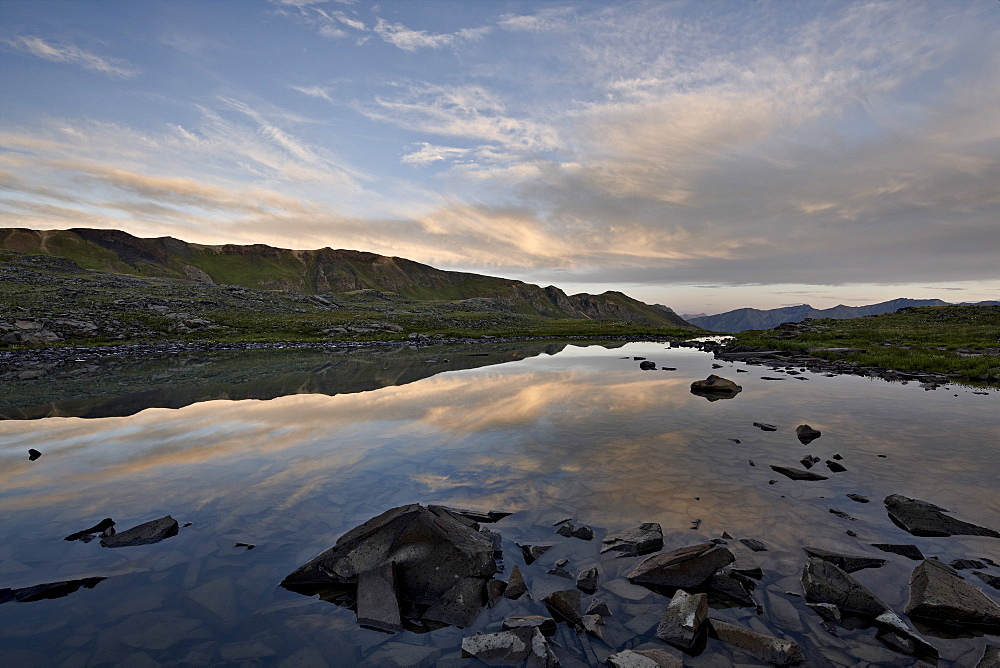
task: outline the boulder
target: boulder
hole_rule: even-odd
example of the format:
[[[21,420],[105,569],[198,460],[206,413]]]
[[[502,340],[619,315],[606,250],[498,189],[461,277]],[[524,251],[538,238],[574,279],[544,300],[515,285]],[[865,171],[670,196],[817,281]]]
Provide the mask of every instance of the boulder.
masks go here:
[[[553,592],[543,599],[549,609],[558,619],[563,620],[575,626],[581,623],[581,595],[579,590],[573,589]]]
[[[835,473],[840,472],[845,472],[848,470],[843,465],[836,461],[832,460],[826,460],[826,465],[830,471]]]
[[[819,474],[804,470],[795,468],[771,465],[770,469],[794,480],[807,481],[827,480],[829,478]]]
[[[507,590],[508,583],[501,580],[494,579],[486,580],[487,592],[487,606],[490,608],[494,607]]]
[[[659,639],[685,649],[690,648],[695,642],[703,622],[707,619],[708,611],[708,602],[707,595],[703,593],[690,594],[679,588],[672,598],[657,628],[655,635]]]
[[[717,638],[728,645],[735,647],[767,663],[778,665],[784,665],[804,661],[804,656],[800,647],[795,641],[782,639],[762,634],[713,618],[709,621],[711,628]]]
[[[809,556],[818,558],[836,565],[845,572],[849,573],[868,568],[876,568],[880,567],[886,563],[885,559],[876,558],[859,555],[851,555],[834,552],[812,547],[804,547],[803,549]]]
[[[720,568],[734,562],[734,556],[729,550],[713,543],[702,543],[649,557],[633,569],[626,577],[631,583],[651,587],[696,587],[702,585]]]
[[[950,511],[927,502],[895,494],[886,497],[884,503],[891,520],[896,524],[913,535],[922,536],[937,536],[968,535],[994,537],[1000,538],[1000,532],[955,519],[944,514]]]
[[[645,360],[640,362],[640,370],[656,370],[656,364],[651,361]]]
[[[487,602],[486,582],[497,571],[492,540],[479,532],[475,521],[442,507],[413,504],[389,510],[344,534],[335,545],[308,562],[286,577],[281,584],[287,589],[309,595],[318,593],[329,600],[346,595],[357,600],[376,600],[387,610],[389,596],[384,587],[389,580],[386,567],[392,565],[391,585],[400,608],[415,619],[424,619],[459,626],[469,625]],[[364,591],[369,587],[375,587],[373,592]]]
[[[796,429],[796,435],[798,439],[802,444],[806,445],[810,443],[821,436],[821,431],[813,428],[807,424],[801,424]]]
[[[586,593],[591,594],[595,592],[598,585],[598,571],[596,567],[592,567],[581,572],[576,579],[576,584],[577,588]]]
[[[657,523],[644,523],[639,526],[626,529],[606,536],[602,541],[601,553],[612,551],[619,552],[618,556],[639,556],[660,550],[663,546],[662,527]]]
[[[1000,646],[990,644],[985,647],[983,655],[975,668],[1000,668]]]
[[[937,560],[925,560],[915,568],[911,575],[909,585],[909,599],[904,612],[911,617],[961,627],[982,627],[996,632],[1000,630],[1000,606],[985,595],[979,588],[962,578],[954,569]]]
[[[551,617],[535,615],[529,616],[521,616],[505,618],[502,624],[503,629],[508,630],[519,628],[537,628],[546,636],[551,636],[555,634],[557,630],[557,622]]]
[[[734,382],[711,373],[706,379],[692,382],[690,389],[691,393],[696,395],[705,397],[711,400],[722,398],[732,398],[742,391],[742,387]]]
[[[177,521],[169,515],[159,519],[144,523],[127,530],[101,539],[100,543],[102,547],[112,548],[129,547],[156,543],[178,534],[179,528]]]
[[[777,431],[777,426],[767,423],[753,422],[752,425],[759,428],[763,431]]]
[[[504,595],[507,599],[516,600],[521,596],[528,591],[525,581],[517,565],[515,565],[511,573]]]
[[[919,549],[915,545],[901,544],[872,544],[872,546],[883,551],[900,555],[908,558],[912,560],[923,560],[924,556]]]
[[[802,583],[807,602],[824,603],[835,605],[843,612],[849,612],[866,617],[875,618],[891,609],[860,583],[834,564],[816,557],[811,557],[805,565],[802,576]]]
[[[710,592],[716,594],[721,594],[724,598],[735,602],[741,606],[748,607],[754,607],[758,604],[754,599],[752,593],[755,588],[755,584],[751,578],[731,569],[726,568],[712,575],[707,581],[707,585]]]
[[[358,575],[357,620],[361,626],[390,633],[402,631],[400,610],[396,594],[394,564],[390,562],[375,567]]]
[[[31,448],[28,450],[29,460],[31,461],[35,461],[41,457],[42,453],[36,449]]]
[[[516,666],[525,665],[535,668],[552,668],[561,665],[539,629],[534,627],[523,627],[500,632],[466,637],[462,639],[462,653],[464,658],[476,658],[492,666]]]
[[[1000,576],[990,574],[977,570],[972,573],[977,576],[993,589],[1000,590]]]
[[[681,659],[661,649],[654,648],[645,650],[633,650],[627,649],[607,657],[606,663],[613,668],[683,668],[683,663]]]

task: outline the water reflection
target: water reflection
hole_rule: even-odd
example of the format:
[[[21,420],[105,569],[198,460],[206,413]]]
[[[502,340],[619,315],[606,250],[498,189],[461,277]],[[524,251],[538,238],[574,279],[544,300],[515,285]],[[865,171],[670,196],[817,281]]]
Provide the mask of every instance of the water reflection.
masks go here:
[[[999,541],[977,537],[917,538],[890,523],[880,500],[891,492],[929,500],[976,524],[1000,527],[1000,464],[996,396],[975,396],[963,389],[933,392],[861,378],[809,376],[811,382],[774,383],[760,379],[768,370],[733,363],[714,371],[743,385],[737,401],[708,402],[690,393],[691,382],[712,373],[710,356],[691,350],[666,350],[661,344],[630,344],[621,350],[570,346],[552,356],[507,348],[510,363],[431,374],[421,356],[368,364],[378,389],[350,394],[291,394],[268,400],[202,401],[177,410],[149,409],[130,416],[9,421],[0,424],[0,586],[13,589],[98,576],[109,578],[98,587],[31,606],[0,606],[0,636],[19,666],[71,663],[295,661],[381,665],[459,663],[461,636],[495,629],[506,614],[545,614],[540,599],[568,582],[545,573],[558,558],[569,558],[573,572],[596,565],[602,574],[598,594],[641,643],[649,641],[667,600],[619,579],[636,561],[598,554],[599,543],[555,536],[552,522],[567,517],[594,527],[597,536],[648,520],[662,524],[666,549],[702,542],[725,533],[764,540],[769,550],[755,554],[766,574],[755,596],[768,612],[759,619],[751,609],[716,610],[713,614],[802,642],[808,656],[847,666],[867,662],[908,665],[914,661],[880,646],[871,630],[829,635],[803,601],[785,592],[801,592],[802,546],[890,557],[886,567],[854,574],[898,612],[906,605],[906,582],[914,562],[875,550],[870,543],[908,543],[945,560],[995,555]],[[389,508],[415,502],[514,512],[494,527],[503,534],[507,568],[519,563],[532,589],[532,599],[485,610],[470,628],[391,636],[358,629],[352,613],[277,589],[280,578],[331,545],[343,532]],[[129,527],[167,514],[191,525],[161,544],[111,551],[62,537],[107,517]],[[769,465],[797,466],[806,453],[826,460],[839,453],[847,470],[818,482],[795,482],[772,472]],[[975,665],[987,637],[936,640],[945,665]],[[532,566],[523,565],[513,541],[554,543],[554,547]],[[713,644],[705,655],[685,659],[691,665],[709,665],[730,655]],[[621,355],[643,356],[676,370],[643,371]],[[822,438],[803,446],[794,429],[805,422],[822,431]],[[404,384],[381,383],[384,378],[408,379],[403,367],[422,379]],[[563,628],[556,640],[574,648],[581,642]],[[753,421],[775,424],[775,433],[754,428]],[[867,495],[869,505],[851,501],[846,493]],[[37,448],[45,456],[29,462],[26,449]],[[356,389],[365,383],[359,370],[350,381]],[[234,545],[240,541],[257,545],[252,552]]]

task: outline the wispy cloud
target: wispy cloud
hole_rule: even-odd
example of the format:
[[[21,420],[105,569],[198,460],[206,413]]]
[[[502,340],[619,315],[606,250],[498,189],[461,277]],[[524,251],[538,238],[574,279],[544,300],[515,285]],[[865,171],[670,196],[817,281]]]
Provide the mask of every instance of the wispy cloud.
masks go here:
[[[432,48],[436,49],[455,44],[458,40],[477,40],[488,34],[493,29],[488,26],[462,29],[453,33],[431,33],[426,31],[412,29],[401,23],[391,23],[379,17],[374,27],[374,32],[386,42],[405,51],[412,52],[422,48]]]
[[[4,39],[4,43],[13,48],[52,62],[65,63],[81,67],[115,77],[128,78],[135,76],[138,72],[124,61],[119,59],[104,57],[88,51],[74,45],[53,43],[36,36],[22,35]]]

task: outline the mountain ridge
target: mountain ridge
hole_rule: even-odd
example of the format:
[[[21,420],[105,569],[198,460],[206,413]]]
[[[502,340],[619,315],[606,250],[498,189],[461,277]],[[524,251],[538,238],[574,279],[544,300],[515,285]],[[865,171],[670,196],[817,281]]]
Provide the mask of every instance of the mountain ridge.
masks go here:
[[[771,329],[785,322],[798,322],[807,318],[816,319],[826,318],[837,319],[851,319],[864,316],[895,312],[900,308],[926,306],[940,306],[949,304],[939,299],[929,299],[919,300],[904,298],[898,298],[889,301],[855,307],[847,306],[842,304],[825,309],[817,309],[807,304],[765,310],[750,308],[743,308],[704,317],[688,317],[687,322],[711,331],[734,333],[750,330]]]

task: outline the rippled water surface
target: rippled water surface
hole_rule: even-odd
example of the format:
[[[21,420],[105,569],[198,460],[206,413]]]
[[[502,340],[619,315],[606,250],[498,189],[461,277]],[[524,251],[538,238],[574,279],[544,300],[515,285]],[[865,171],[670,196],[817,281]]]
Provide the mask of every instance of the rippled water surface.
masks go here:
[[[691,349],[667,349],[663,343],[631,343],[620,347],[528,345],[521,356],[508,350],[473,358],[469,351],[400,352],[408,374],[394,373],[393,353],[364,369],[314,360],[305,376],[286,376],[264,393],[231,389],[196,393],[197,378],[151,380],[157,399],[142,403],[131,389],[131,409],[97,411],[122,417],[57,417],[0,421],[0,589],[97,576],[108,579],[58,599],[0,604],[0,645],[3,665],[222,664],[269,665],[475,665],[459,651],[462,636],[498,630],[504,616],[545,613],[541,597],[573,583],[546,573],[556,559],[569,558],[572,572],[597,565],[602,579],[597,593],[634,637],[627,645],[648,648],[668,599],[621,579],[639,559],[599,555],[600,536],[642,522],[660,522],[667,551],[728,534],[764,540],[769,550],[755,554],[766,573],[754,596],[763,609],[723,607],[710,614],[774,635],[796,638],[814,665],[914,665],[916,660],[883,647],[872,628],[829,634],[798,594],[805,545],[888,558],[886,566],[853,574],[901,615],[914,561],[878,551],[870,543],[913,543],[929,557],[1000,559],[1000,539],[972,537],[926,538],[911,536],[891,523],[880,500],[892,492],[930,501],[971,522],[1000,529],[1000,413],[997,394],[979,395],[959,385],[927,392],[918,386],[855,377],[791,376],[734,362],[713,370],[711,356]],[[353,611],[279,588],[281,578],[329,546],[348,529],[392,507],[417,502],[514,513],[491,527],[503,534],[506,570],[520,566],[532,596],[484,610],[471,628],[390,635],[358,628]],[[61,538],[111,516],[120,530],[169,514],[188,527],[155,545],[116,549]],[[973,666],[994,636],[950,637],[918,625],[927,640],[940,649],[942,666]],[[805,453],[827,459],[839,453],[847,470],[816,482],[794,482],[770,470],[770,464],[798,467]],[[733,399],[710,402],[689,392],[690,383],[714,372],[741,383],[744,391]],[[562,626],[555,639],[569,657],[593,664],[613,651]],[[700,655],[684,657],[686,666],[723,666],[757,661],[712,640]],[[593,527],[598,539],[588,542],[555,535],[553,522],[568,517]],[[555,544],[538,562],[526,567],[514,541]],[[793,429],[806,422],[824,434],[806,447],[798,442]],[[636,355],[677,370],[639,371]],[[965,577],[998,601],[998,593],[964,570]],[[268,396],[266,400],[207,400],[213,396]],[[92,399],[78,415],[115,401]],[[755,420],[779,426],[774,433],[752,427]],[[847,499],[847,492],[868,496],[868,505]],[[29,447],[44,453],[36,462],[26,458]],[[64,408],[20,415],[68,414]],[[349,368],[352,383],[335,382]]]

